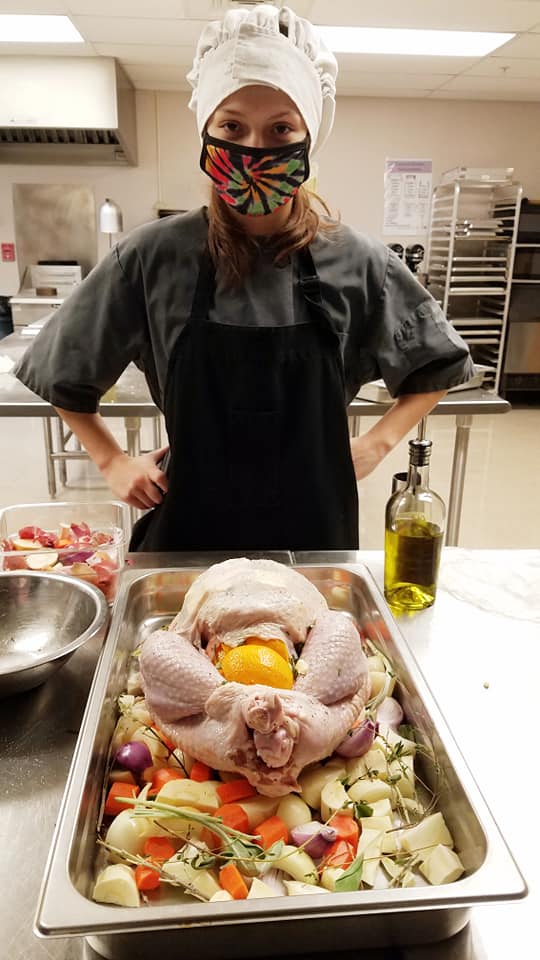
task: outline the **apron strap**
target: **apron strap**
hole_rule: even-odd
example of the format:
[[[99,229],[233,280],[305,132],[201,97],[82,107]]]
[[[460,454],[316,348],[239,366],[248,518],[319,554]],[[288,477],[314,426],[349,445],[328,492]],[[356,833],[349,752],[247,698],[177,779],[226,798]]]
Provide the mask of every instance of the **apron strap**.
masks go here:
[[[199,271],[190,314],[189,321],[206,319],[210,310],[214,306],[215,286],[215,267],[208,246],[206,245],[200,258],[199,263]]]

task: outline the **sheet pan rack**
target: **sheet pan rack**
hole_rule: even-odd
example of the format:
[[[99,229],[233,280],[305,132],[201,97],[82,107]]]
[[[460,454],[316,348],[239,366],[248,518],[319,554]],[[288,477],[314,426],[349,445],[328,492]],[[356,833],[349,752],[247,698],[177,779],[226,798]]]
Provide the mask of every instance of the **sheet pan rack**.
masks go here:
[[[427,286],[461,336],[469,344],[474,361],[490,367],[492,371],[485,384],[497,391],[502,371],[502,361],[522,193],[522,185],[515,182],[498,182],[457,178],[440,184],[434,189],[426,257]]]

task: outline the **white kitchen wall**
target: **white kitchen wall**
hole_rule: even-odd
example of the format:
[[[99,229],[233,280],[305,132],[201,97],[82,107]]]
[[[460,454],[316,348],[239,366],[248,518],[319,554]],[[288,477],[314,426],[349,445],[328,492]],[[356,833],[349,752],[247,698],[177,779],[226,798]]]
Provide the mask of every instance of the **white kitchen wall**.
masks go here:
[[[443,171],[457,165],[486,166],[513,166],[529,198],[540,198],[540,105],[535,103],[479,101],[339,97],[334,132],[319,158],[318,190],[334,210],[340,212],[344,222],[381,238],[382,232],[384,159],[389,157],[433,158],[435,183]],[[208,183],[198,168],[199,142],[192,113],[187,108],[188,94],[178,92],[137,91],[139,165],[135,167],[0,165],[0,242],[14,241],[11,187],[13,182],[58,183],[86,183],[94,188],[97,208],[106,196],[112,197],[123,210],[125,232],[155,216],[158,205],[183,209],[204,203]],[[19,286],[17,265],[0,262],[0,294],[14,294]],[[98,236],[99,250],[102,255],[108,247],[107,237]]]

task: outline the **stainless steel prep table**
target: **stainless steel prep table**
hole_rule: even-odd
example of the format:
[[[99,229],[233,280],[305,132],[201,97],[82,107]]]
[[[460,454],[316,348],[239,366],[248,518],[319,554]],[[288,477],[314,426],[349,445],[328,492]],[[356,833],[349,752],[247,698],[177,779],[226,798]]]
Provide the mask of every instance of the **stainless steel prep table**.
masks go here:
[[[509,956],[528,957],[534,955],[540,897],[537,876],[534,777],[532,770],[538,677],[540,673],[540,622],[490,612],[441,590],[434,608],[399,620],[400,626],[493,813],[529,885],[529,898],[518,903],[473,908],[471,924],[446,943],[421,947],[354,953],[355,960],[504,960]],[[14,960],[93,960],[97,955],[82,939],[37,941],[31,931],[38,890],[98,651],[90,646],[77,652],[65,667],[42,688],[0,702],[0,795],[2,799],[0,823],[0,929],[2,933],[0,957]],[[494,576],[504,569],[513,583],[521,584],[520,573],[526,569],[540,579],[540,551],[467,551],[444,548],[441,571],[466,560]],[[381,585],[383,564],[381,552],[361,552],[345,554],[282,555],[283,561],[365,563]],[[140,554],[131,559],[136,566],[205,565],[223,557],[211,556]],[[538,612],[538,592],[530,592],[529,599]],[[262,944],[257,955],[265,956]]]
[[[456,424],[451,479],[448,502],[448,514],[446,543],[455,547],[458,543],[469,439],[474,416],[507,413],[511,408],[508,402],[495,394],[478,388],[449,394],[438,403],[431,415],[452,415],[456,417]],[[105,417],[124,417],[127,450],[130,455],[136,455],[140,450],[141,418],[154,418],[154,432],[155,446],[160,447],[158,411],[151,398],[143,374],[131,363],[117,382],[115,389],[115,399],[100,403],[100,413]],[[51,417],[60,422],[53,408],[9,374],[0,374],[0,416],[17,417],[41,417],[43,422],[47,459],[47,469],[50,495],[54,497],[56,490],[54,464],[56,459],[63,459],[63,441],[59,443],[60,450],[54,449],[51,425]],[[361,417],[381,417],[389,408],[389,404],[355,398],[348,409],[352,435],[358,435]],[[0,355],[5,355],[17,362],[29,344],[29,338],[18,334],[13,334],[0,341]]]

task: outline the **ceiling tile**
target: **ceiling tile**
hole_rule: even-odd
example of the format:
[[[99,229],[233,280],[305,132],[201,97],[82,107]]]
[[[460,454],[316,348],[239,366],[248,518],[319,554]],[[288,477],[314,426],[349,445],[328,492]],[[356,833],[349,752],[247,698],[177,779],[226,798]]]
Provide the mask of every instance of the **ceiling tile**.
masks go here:
[[[444,86],[444,90],[469,90],[473,92],[480,92],[484,91],[496,93],[503,98],[506,93],[510,95],[524,93],[540,95],[540,77],[527,79],[506,77],[476,76],[465,74],[451,79]]]
[[[194,51],[192,46],[187,46],[140,44],[93,43],[93,47],[99,55],[110,56],[131,64],[141,63],[148,64],[178,66],[183,68],[192,65]]]
[[[25,56],[33,56],[90,57],[95,57],[97,53],[93,45],[89,43],[60,44],[46,43],[26,43],[0,42],[0,56],[8,56],[12,55]]]
[[[520,103],[527,102],[538,102],[539,98],[539,92],[511,92],[507,91],[504,95],[497,91],[483,90],[450,90],[445,87],[439,90],[428,93],[429,99],[463,100],[472,101],[511,101]]]
[[[339,68],[338,85],[342,74],[352,69],[373,72],[388,72],[406,74],[412,73],[447,74],[455,75],[473,66],[479,62],[479,58],[394,55],[374,54],[337,54]]]
[[[133,18],[160,19],[181,19],[187,16],[186,3],[181,0],[154,0],[150,3],[146,0],[64,0],[71,13],[76,15]]]
[[[533,59],[540,56],[540,33],[529,33],[520,35],[503,46],[497,49],[496,56],[507,56],[513,58]]]
[[[355,0],[314,0],[310,15],[314,23],[374,27],[389,27],[517,32],[529,29],[540,20],[540,0],[461,0],[427,0],[385,0],[384,4],[359,3]]]
[[[85,38],[92,42],[129,44],[128,43],[187,45],[195,47],[205,23],[201,21],[176,19],[176,20],[167,19],[159,20],[150,19],[94,17],[76,16],[72,20]]]
[[[126,64],[123,65],[126,72],[137,89],[166,90],[183,90],[187,91],[190,89],[185,77],[185,71],[171,66],[154,66],[142,64]]]
[[[489,56],[462,73],[461,76],[488,76],[502,78],[507,77],[512,79],[521,78],[540,78],[540,58],[536,59],[512,59],[508,57]]]
[[[409,89],[436,89],[451,80],[452,76],[443,74],[439,75],[410,74],[405,77],[398,73],[375,74],[358,72],[348,73],[342,77],[343,91],[340,86],[340,93],[347,89],[355,88],[360,92],[392,88],[398,90],[401,84]]]
[[[68,3],[61,0],[27,0],[0,0],[0,14],[11,14],[15,13],[22,14],[55,15],[69,14]]]
[[[399,87],[391,88],[386,89],[371,90],[363,94],[357,89],[344,90],[341,95],[344,97],[357,97],[361,96],[366,99],[373,98],[382,98],[393,99],[408,98],[423,99],[430,95],[432,91],[428,89],[410,89],[406,87]]]

